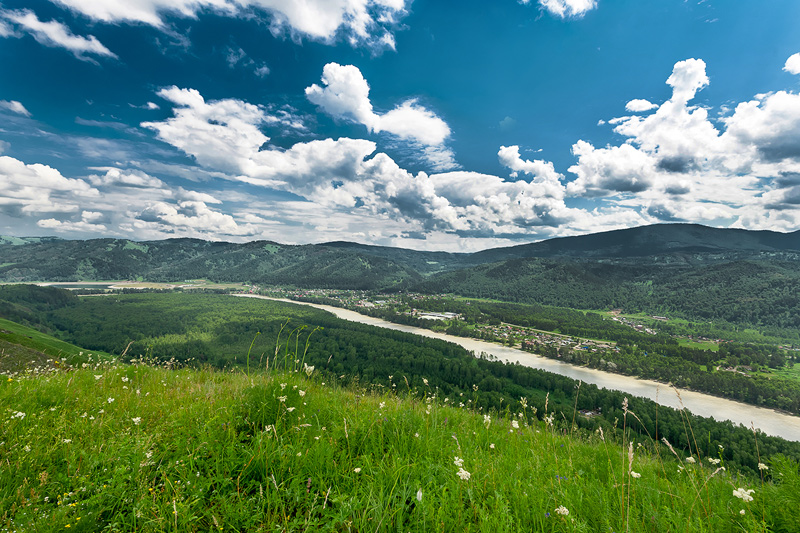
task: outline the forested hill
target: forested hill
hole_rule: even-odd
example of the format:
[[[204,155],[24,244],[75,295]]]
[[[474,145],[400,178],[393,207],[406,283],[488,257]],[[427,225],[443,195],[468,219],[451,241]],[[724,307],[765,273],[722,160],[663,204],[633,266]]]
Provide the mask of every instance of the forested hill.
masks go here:
[[[0,282],[125,280],[174,281],[203,278],[213,281],[230,281],[315,288],[448,292],[463,295],[589,309],[621,308],[630,312],[642,311],[654,314],[668,314],[701,320],[720,320],[759,327],[800,328],[800,232],[788,233],[711,228],[686,224],[663,224],[545,241],[469,254],[418,251],[341,242],[298,246],[259,241],[241,244],[185,239],[139,242],[120,239],[76,240],[0,237]]]
[[[534,243],[502,248],[491,249],[473,254],[471,258],[475,263],[484,263],[507,259],[538,257],[609,258],[624,258],[658,256],[670,254],[732,254],[749,255],[765,252],[800,251],[800,231],[781,233],[770,231],[754,231],[739,229],[722,229],[693,224],[660,224],[570,237],[556,238]]]

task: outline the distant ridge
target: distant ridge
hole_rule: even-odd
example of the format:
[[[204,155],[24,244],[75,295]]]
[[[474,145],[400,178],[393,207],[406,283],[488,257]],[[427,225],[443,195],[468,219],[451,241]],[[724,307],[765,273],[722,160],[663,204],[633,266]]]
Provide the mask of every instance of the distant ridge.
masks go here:
[[[547,257],[597,258],[604,257],[627,258],[676,253],[710,253],[728,251],[743,252],[800,251],[800,230],[790,233],[724,228],[714,228],[701,225],[669,223],[645,226],[576,236],[555,238],[534,243],[485,250],[470,255],[478,263],[516,258]]]

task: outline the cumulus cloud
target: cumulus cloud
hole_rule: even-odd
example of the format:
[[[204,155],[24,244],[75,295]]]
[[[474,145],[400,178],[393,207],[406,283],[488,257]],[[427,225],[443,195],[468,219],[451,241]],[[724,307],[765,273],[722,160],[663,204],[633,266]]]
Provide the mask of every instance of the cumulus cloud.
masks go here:
[[[61,220],[54,218],[42,219],[37,222],[37,226],[47,229],[51,229],[57,232],[67,233],[91,233],[106,232],[108,228],[99,222],[105,216],[101,212],[83,211],[79,220]]]
[[[426,148],[436,148],[427,152],[432,156],[428,161],[434,163],[434,169],[452,169],[455,165],[451,151],[443,147],[451,132],[447,123],[431,111],[420,105],[416,99],[409,99],[383,114],[376,113],[369,97],[370,87],[358,68],[352,65],[340,65],[336,63],[327,63],[323,69],[322,80],[323,86],[314,84],[304,90],[308,99],[326,113],[334,117],[362,124],[370,131],[376,133],[385,132],[403,140],[412,142]]]
[[[792,74],[800,74],[800,53],[795,53],[787,59],[783,70],[788,72]]]
[[[658,105],[652,103],[647,100],[643,99],[635,99],[630,101],[626,105],[626,110],[630,112],[644,112],[649,111],[658,107]]]
[[[553,15],[562,18],[573,17],[580,18],[597,6],[597,0],[539,0],[539,5],[545,10]],[[531,0],[522,0],[522,3],[527,4]]]
[[[355,46],[364,44],[381,48],[394,48],[394,40],[389,30],[405,15],[405,0],[305,0],[301,2],[294,0],[139,0],[135,2],[116,0],[101,2],[94,0],[50,0],[94,19],[110,23],[127,22],[143,23],[162,28],[166,27],[165,16],[195,17],[202,11],[210,11],[226,16],[247,16],[249,11],[261,11],[271,14],[271,30],[276,34],[288,29],[293,36],[302,36],[326,42],[332,42],[341,31],[346,35],[349,42]]]
[[[0,110],[6,110],[26,117],[30,117],[31,113],[18,101],[12,100],[9,101],[5,100],[0,100]]]
[[[92,198],[98,196],[99,192],[84,180],[66,178],[57,170],[49,166],[38,164],[28,164],[8,156],[0,156],[0,188],[3,192],[0,198],[0,211],[12,214],[69,212],[79,210],[79,198]]]
[[[622,145],[598,148],[580,139],[572,148],[578,161],[569,169],[577,178],[566,186],[570,196],[603,197],[605,204],[638,210],[646,218],[663,221],[695,221],[754,228],[790,228],[788,220],[795,220],[794,214],[781,217],[765,215],[771,210],[794,211],[799,207],[795,201],[797,181],[792,176],[800,175],[800,95],[786,91],[757,95],[754,99],[738,104],[730,115],[713,121],[707,109],[690,103],[709,82],[704,61],[697,59],[677,62],[666,83],[673,88],[672,97],[647,116],[625,116],[610,120],[615,132],[627,138]],[[634,112],[646,108],[633,100],[625,109]]]
[[[71,52],[76,58],[93,63],[97,62],[90,56],[97,56],[117,59],[117,56],[97,40],[95,36],[91,35],[87,37],[74,35],[68,27],[57,21],[42,22],[32,10],[0,10],[0,17],[6,19],[17,32],[30,34],[36,41],[45,46],[65,49]],[[19,35],[9,32],[6,36]]]

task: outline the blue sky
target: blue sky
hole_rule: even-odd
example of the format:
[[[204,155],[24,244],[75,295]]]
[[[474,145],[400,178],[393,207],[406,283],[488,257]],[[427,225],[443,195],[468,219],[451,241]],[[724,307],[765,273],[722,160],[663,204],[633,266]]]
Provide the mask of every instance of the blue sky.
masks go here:
[[[434,250],[471,251],[495,246],[663,222],[694,222],[713,226],[790,231],[800,229],[800,3],[793,0],[743,2],[736,0],[515,0],[446,2],[387,0],[0,0],[0,234],[73,238],[118,237],[142,240],[185,236],[228,241],[267,239],[289,244],[342,240]]]

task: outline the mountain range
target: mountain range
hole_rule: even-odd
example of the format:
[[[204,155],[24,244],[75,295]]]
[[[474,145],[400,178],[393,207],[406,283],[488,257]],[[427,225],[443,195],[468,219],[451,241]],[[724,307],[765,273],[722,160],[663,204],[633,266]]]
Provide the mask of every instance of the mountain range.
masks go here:
[[[550,240],[471,253],[428,252],[344,242],[303,245],[287,245],[263,240],[240,244],[183,238],[140,242],[122,239],[67,240],[56,238],[0,237],[0,282],[53,282],[115,280],[176,281],[201,278],[217,281],[240,281],[261,284],[322,288],[440,292],[588,309],[621,308],[627,310],[677,314],[696,319],[721,319],[736,323],[790,327],[800,326],[797,295],[800,291],[800,231],[789,233],[712,228],[693,224],[661,224]]]

